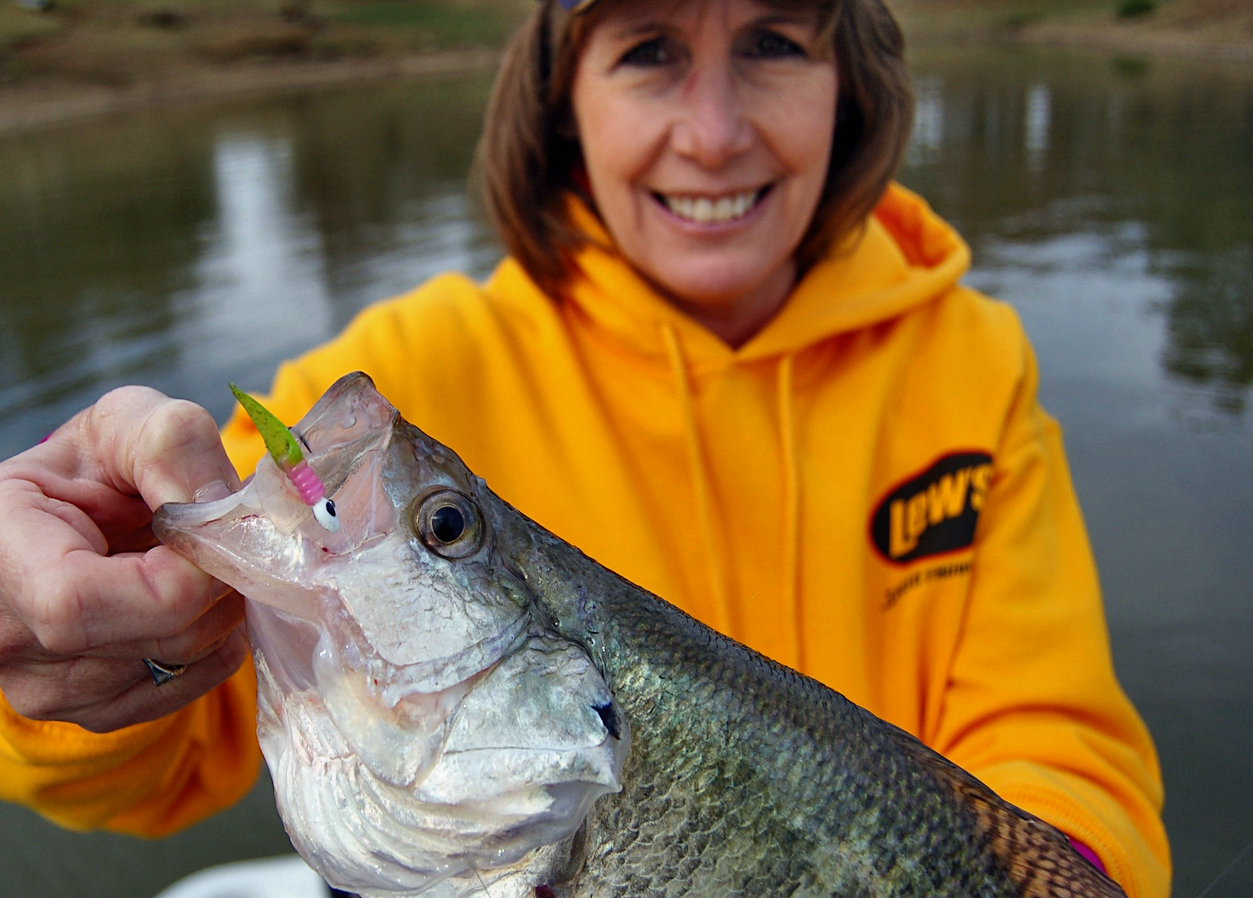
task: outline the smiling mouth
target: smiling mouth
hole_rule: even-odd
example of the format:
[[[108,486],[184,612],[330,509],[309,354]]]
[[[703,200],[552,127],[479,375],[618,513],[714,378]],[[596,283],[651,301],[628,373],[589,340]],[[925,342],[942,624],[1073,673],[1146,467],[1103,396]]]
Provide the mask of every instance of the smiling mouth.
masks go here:
[[[756,190],[737,193],[714,198],[706,196],[654,194],[655,198],[673,214],[682,219],[699,224],[717,224],[729,222],[742,218],[762,200],[770,190],[769,186]]]

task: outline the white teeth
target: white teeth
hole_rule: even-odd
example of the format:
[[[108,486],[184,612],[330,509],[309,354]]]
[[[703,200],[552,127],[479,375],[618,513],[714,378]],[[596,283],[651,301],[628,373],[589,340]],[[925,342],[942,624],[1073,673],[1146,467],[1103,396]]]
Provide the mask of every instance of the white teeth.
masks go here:
[[[679,196],[661,195],[669,211],[682,218],[699,224],[727,222],[740,218],[752,208],[758,196],[757,190],[729,196],[720,197],[716,200],[706,197]]]

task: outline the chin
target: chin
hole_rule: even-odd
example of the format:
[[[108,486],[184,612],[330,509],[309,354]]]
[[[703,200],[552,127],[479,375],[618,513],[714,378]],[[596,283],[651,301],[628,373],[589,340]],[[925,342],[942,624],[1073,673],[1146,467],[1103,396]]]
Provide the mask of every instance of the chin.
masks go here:
[[[675,274],[659,282],[661,286],[682,306],[699,318],[699,309],[738,309],[744,306],[775,305],[773,294],[779,292],[786,296],[787,287],[777,291],[771,289],[770,279],[757,270],[747,270],[726,262],[714,262],[695,269]]]

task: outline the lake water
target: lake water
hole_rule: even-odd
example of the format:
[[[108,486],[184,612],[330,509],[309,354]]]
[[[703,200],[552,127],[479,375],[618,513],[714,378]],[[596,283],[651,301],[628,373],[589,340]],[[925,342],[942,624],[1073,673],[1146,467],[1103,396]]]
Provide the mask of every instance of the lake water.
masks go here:
[[[1253,854],[1236,860],[1253,835],[1253,412],[1253,68],[1208,62],[967,48],[922,50],[915,59],[919,99],[916,132],[902,176],[970,239],[976,262],[968,283],[1010,301],[1022,316],[1040,359],[1043,401],[1064,426],[1072,468],[1100,565],[1118,670],[1157,738],[1165,775],[1178,897],[1237,898],[1253,894]],[[284,96],[268,100],[152,110],[0,139],[0,456],[22,450],[111,386],[138,381],[196,400],[222,418],[230,408],[227,380],[263,390],[277,362],[337,332],[358,309],[449,267],[485,275],[499,252],[464,186],[489,78],[485,74]],[[208,864],[290,850],[263,781],[243,805],[172,839],[156,842],[60,831],[22,809],[0,805],[0,896],[149,896],[180,876]]]

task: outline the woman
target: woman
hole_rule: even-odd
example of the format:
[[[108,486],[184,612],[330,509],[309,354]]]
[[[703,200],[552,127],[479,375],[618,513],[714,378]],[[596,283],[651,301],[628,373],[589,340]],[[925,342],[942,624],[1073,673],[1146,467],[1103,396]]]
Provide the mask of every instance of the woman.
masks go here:
[[[361,367],[410,420],[453,448],[506,499],[608,565],[726,633],[823,681],[932,745],[1016,803],[1059,826],[1134,896],[1166,896],[1170,861],[1159,817],[1161,786],[1151,741],[1112,673],[1097,581],[1055,424],[1037,405],[1035,361],[1013,312],[956,284],[969,262],[965,245],[918,199],[892,183],[911,112],[899,31],[881,1],[587,0],[573,12],[545,0],[513,41],[488,116],[481,157],[487,193],[510,254],[484,286],[450,274],[364,312],[338,339],[279,369],[268,405],[292,421],[341,373]],[[0,507],[10,525],[0,537],[0,792],[67,824],[159,835],[200,818],[242,795],[256,772],[251,666],[243,666],[240,601],[161,547],[146,550],[151,507],[232,490],[239,483],[205,412],[135,387],[111,394],[0,470]],[[247,421],[238,416],[221,435],[228,456],[246,472],[263,450]],[[182,673],[155,689],[141,658]]]

